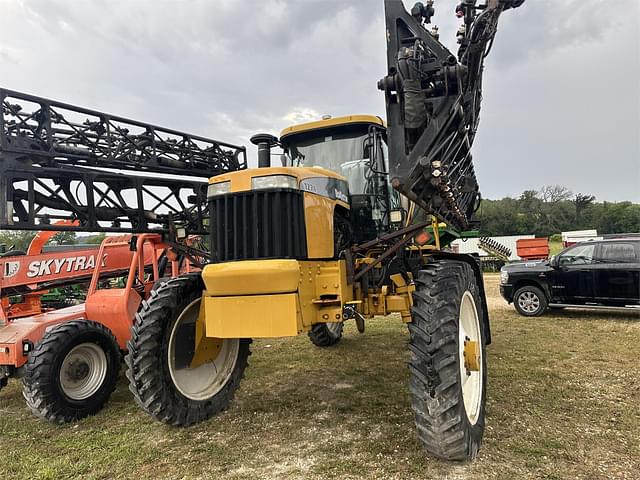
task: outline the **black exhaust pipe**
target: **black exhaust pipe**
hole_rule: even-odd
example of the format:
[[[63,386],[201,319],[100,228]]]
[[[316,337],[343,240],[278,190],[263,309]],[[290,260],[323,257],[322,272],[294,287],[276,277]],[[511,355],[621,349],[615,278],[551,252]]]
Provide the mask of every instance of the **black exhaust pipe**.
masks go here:
[[[267,168],[271,166],[271,148],[279,143],[277,137],[269,134],[264,133],[260,133],[255,135],[250,139],[251,143],[258,146],[258,168]]]

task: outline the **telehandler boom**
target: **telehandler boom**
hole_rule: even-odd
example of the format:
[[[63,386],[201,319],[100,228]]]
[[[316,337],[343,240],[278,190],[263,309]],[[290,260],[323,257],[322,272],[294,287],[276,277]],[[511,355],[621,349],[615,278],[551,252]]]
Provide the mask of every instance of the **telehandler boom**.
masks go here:
[[[227,409],[246,368],[252,338],[284,337],[307,333],[315,345],[327,347],[340,341],[343,322],[352,319],[363,332],[367,318],[397,313],[410,328],[410,389],[418,434],[428,452],[445,459],[466,460],[477,455],[485,427],[486,346],[490,341],[489,321],[481,273],[474,258],[439,250],[438,220],[462,230],[470,226],[480,197],[470,153],[478,122],[484,59],[493,42],[500,14],[524,0],[463,0],[455,12],[463,22],[459,32],[460,49],[456,58],[438,41],[437,32],[426,29],[433,15],[433,2],[417,3],[409,14],[399,0],[385,0],[389,72],[379,85],[385,92],[388,124],[376,117],[354,115],[285,128],[279,139],[266,133],[251,138],[258,147],[258,168],[222,174],[210,179],[207,194],[209,203],[210,261],[199,274],[182,276],[163,283],[139,310],[128,346],[127,364],[130,387],[139,405],[153,417],[167,424],[189,426]],[[283,166],[271,167],[270,151],[275,145],[283,148]],[[430,243],[423,230],[431,224],[434,238]]]

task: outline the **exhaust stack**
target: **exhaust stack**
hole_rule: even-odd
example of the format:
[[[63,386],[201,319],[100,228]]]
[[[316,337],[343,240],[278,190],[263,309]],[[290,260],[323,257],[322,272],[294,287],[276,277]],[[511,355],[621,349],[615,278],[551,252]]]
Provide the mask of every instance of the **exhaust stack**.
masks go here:
[[[271,165],[271,148],[279,144],[277,137],[270,134],[262,133],[253,136],[250,140],[254,145],[257,145],[258,149],[258,168],[269,168]]]

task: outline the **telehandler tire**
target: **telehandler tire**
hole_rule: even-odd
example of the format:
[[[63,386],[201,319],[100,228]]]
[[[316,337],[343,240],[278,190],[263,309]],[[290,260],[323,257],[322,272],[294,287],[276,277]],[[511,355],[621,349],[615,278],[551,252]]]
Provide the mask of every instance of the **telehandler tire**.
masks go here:
[[[203,421],[227,409],[239,385],[248,362],[250,339],[221,339],[217,349],[217,356],[195,367],[190,367],[195,354],[195,331],[204,285],[199,274],[186,274],[164,282],[151,292],[149,299],[143,302],[136,316],[126,358],[129,387],[138,405],[156,420],[176,426],[189,426]]]
[[[319,347],[327,347],[335,345],[341,340],[343,332],[343,322],[333,322],[331,323],[322,323],[313,325],[311,331],[309,331],[308,336],[313,344]]]
[[[412,403],[418,435],[425,448],[430,454],[447,460],[470,461],[476,456],[482,440],[485,424],[486,380],[486,332],[479,287],[473,270],[470,265],[462,261],[442,260],[425,265],[416,278],[416,289],[413,295],[412,321],[409,325],[411,358],[409,362]],[[466,346],[474,348],[474,363],[465,363]]]
[[[39,418],[61,424],[75,421],[96,413],[103,408],[116,386],[121,358],[120,350],[117,341],[109,329],[99,323],[83,320],[77,320],[60,324],[47,331],[29,355],[23,380],[23,395],[30,410]]]

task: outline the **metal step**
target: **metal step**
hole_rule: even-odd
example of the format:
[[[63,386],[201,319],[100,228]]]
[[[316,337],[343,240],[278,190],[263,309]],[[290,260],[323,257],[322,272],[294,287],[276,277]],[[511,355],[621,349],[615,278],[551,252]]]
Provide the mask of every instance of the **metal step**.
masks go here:
[[[600,305],[584,304],[580,305],[570,304],[562,304],[552,303],[547,306],[552,307],[572,308],[585,309],[603,310],[616,311],[640,311],[640,305],[630,305],[622,307],[617,307]]]

